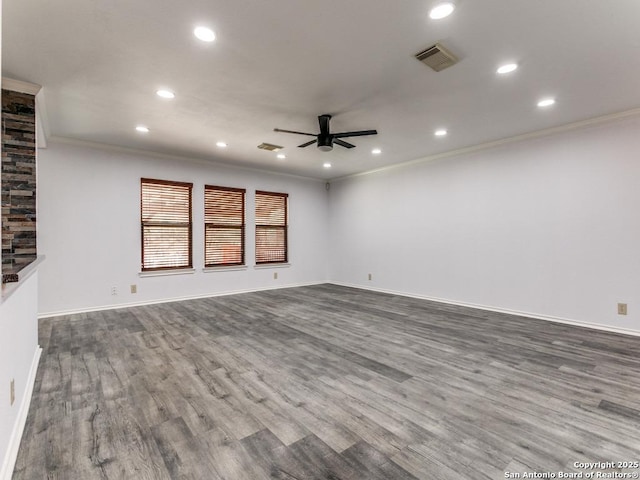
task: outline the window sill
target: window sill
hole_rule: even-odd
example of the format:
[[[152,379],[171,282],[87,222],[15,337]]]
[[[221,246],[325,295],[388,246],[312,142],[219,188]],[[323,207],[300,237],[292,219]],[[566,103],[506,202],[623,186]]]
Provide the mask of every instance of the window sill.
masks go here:
[[[164,276],[179,275],[190,274],[194,274],[196,270],[193,268],[184,268],[186,269],[167,270],[163,270],[143,272],[139,272],[138,275],[140,277],[149,277]]]
[[[254,265],[254,269],[262,269],[281,268],[287,268],[291,267],[291,263],[267,263],[269,264],[264,264]]]
[[[247,270],[247,266],[245,265],[236,265],[232,266],[205,267],[201,270],[205,273],[217,272],[234,271],[242,271]]]

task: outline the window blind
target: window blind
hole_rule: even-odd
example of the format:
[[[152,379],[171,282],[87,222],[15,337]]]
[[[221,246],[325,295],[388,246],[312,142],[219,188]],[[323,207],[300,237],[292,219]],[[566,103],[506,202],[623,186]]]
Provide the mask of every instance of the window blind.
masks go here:
[[[256,264],[275,263],[286,263],[288,260],[288,237],[287,233],[288,223],[288,194],[271,192],[256,191],[255,205],[256,205],[255,217],[256,229]]]
[[[210,186],[205,184],[205,266],[221,266],[244,265],[245,253],[245,189]]]
[[[141,223],[142,245],[142,271],[182,268],[192,268],[192,183],[186,183],[142,178],[141,183]]]

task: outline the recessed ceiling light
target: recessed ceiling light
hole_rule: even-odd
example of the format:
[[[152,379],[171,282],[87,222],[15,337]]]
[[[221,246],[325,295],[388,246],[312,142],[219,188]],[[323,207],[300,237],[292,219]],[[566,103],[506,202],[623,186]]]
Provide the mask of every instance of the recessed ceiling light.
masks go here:
[[[215,33],[211,29],[207,27],[199,26],[194,29],[194,35],[200,40],[206,42],[213,42],[216,37]]]
[[[430,10],[429,15],[430,19],[441,19],[446,17],[450,15],[454,11],[455,7],[454,3],[449,2],[445,2],[437,5]]]
[[[446,129],[439,129],[434,132],[435,137],[436,136],[446,136],[448,132],[447,131]]]
[[[378,155],[382,153],[382,150],[378,148],[374,149],[373,149],[371,153],[375,155]]]
[[[221,148],[225,148],[229,145],[227,143],[220,141],[216,143],[216,146]]]
[[[286,159],[286,155],[284,154],[278,154],[277,157],[279,159]]]
[[[157,90],[156,94],[161,97],[167,99],[172,99],[176,96],[175,95],[172,91],[164,89],[159,89],[161,90]]]
[[[139,126],[136,126],[136,131],[143,133],[147,133],[149,132],[149,128],[145,126],[141,125],[137,125]]]
[[[508,63],[510,64],[505,64],[499,67],[496,72],[499,74],[505,74],[510,73],[514,71],[519,67],[516,63]]]
[[[556,101],[552,98],[547,98],[539,101],[537,104],[538,107],[548,107],[554,105]]]
[[[326,168],[331,168],[332,166],[332,164],[327,162],[323,164],[323,167]]]

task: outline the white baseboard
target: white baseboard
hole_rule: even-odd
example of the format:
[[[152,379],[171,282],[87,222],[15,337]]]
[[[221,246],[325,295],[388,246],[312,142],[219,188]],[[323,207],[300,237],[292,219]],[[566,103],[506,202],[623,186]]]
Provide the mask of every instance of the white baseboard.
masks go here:
[[[588,328],[627,335],[640,336],[640,331],[558,317],[496,307],[457,301],[428,296],[366,286],[362,285],[331,281],[321,281],[306,283],[290,284],[271,287],[237,290],[230,291],[152,300],[84,308],[42,313],[37,318],[45,318],[73,314],[157,304],[174,302],[195,299],[208,298],[270,290],[316,285],[327,283],[342,286],[420,299],[453,305],[506,314],[513,315]],[[1,476],[0,480],[4,480]]]
[[[317,281],[319,282],[302,283],[246,289],[186,296],[161,299],[155,299],[151,300],[93,307],[89,307],[59,311],[39,313],[38,318],[44,318],[83,313],[133,307],[140,306],[167,303],[189,300],[232,295],[244,293],[249,293],[263,291],[308,286],[329,283],[325,281]]]
[[[621,334],[636,336],[640,336],[640,331],[629,329],[563,318],[539,314],[496,307],[462,302],[416,294],[401,292],[342,282],[327,282],[335,285],[348,287],[401,296],[431,301],[446,304],[459,306],[500,313],[524,317],[587,328]]]
[[[18,453],[28,414],[32,396],[40,357],[43,349],[38,346],[35,351],[26,384],[25,390],[23,393],[19,411],[17,416],[9,442],[0,473],[0,480],[11,480],[13,473]]]

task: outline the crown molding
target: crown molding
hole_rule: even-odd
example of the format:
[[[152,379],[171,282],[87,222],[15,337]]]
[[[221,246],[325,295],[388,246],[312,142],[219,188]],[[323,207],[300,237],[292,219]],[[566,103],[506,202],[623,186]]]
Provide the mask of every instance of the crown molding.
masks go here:
[[[13,79],[5,77],[2,77],[2,89],[28,94],[36,96],[42,87],[39,85],[31,83]]]
[[[492,141],[448,151],[416,159],[385,166],[379,168],[357,173],[331,178],[329,182],[342,180],[411,166],[430,162],[436,160],[459,156],[499,147],[505,145],[517,143],[529,140],[600,125],[628,118],[640,116],[640,107],[600,116],[567,124],[527,133]]]
[[[245,171],[275,176],[295,178],[301,180],[316,182],[326,182],[321,178],[313,177],[267,169],[245,165],[237,165],[232,163],[217,160],[213,157],[209,159],[201,157],[190,157],[177,154],[167,153],[109,144],[54,135],[48,137],[49,143],[56,143],[89,148],[93,148],[104,151],[132,155],[137,155],[164,160],[182,161],[203,166],[224,168],[234,170]]]

